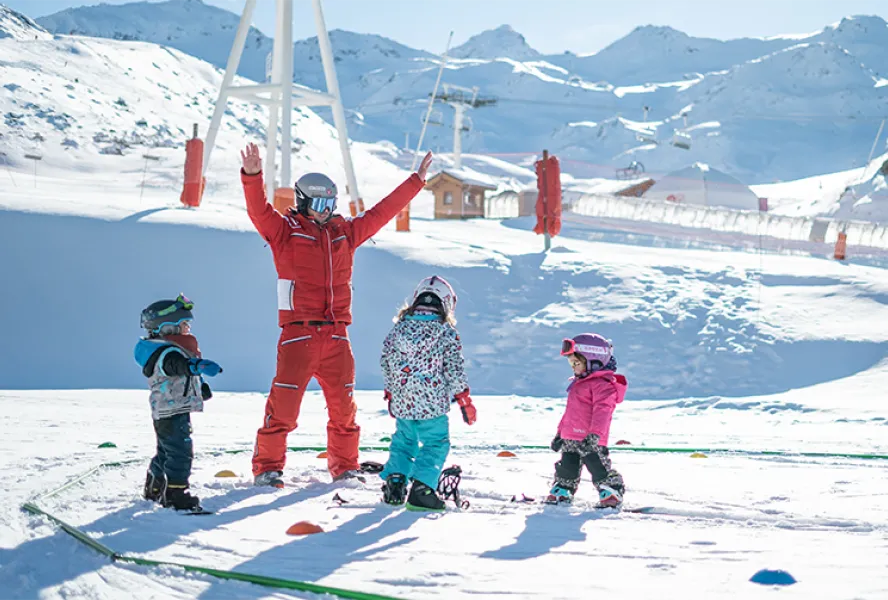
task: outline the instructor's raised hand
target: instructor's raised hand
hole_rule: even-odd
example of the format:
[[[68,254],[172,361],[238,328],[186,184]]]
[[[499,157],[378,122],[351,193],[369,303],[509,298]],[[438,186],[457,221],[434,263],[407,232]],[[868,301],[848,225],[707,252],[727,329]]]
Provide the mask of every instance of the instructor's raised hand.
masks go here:
[[[427,176],[428,170],[433,158],[433,155],[431,151],[429,151],[422,160],[420,165],[416,172],[423,181],[425,181]]]
[[[261,157],[260,156],[258,146],[253,143],[249,143],[241,153],[244,174],[253,175],[260,173],[262,169]]]

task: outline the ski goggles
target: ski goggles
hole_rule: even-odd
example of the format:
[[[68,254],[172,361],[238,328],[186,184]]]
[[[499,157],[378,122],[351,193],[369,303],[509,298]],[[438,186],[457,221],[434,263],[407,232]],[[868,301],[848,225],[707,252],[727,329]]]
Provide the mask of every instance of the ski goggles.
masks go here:
[[[335,197],[316,197],[310,198],[309,208],[319,213],[322,213],[328,210],[332,213],[336,206],[337,198]]]
[[[192,310],[194,307],[194,303],[183,294],[181,292],[176,299],[176,303],[182,308],[186,310]]]
[[[561,356],[567,356],[573,354],[577,351],[577,345],[573,339],[565,339],[562,341],[561,352]]]
[[[580,352],[604,356],[608,355],[608,351],[596,345],[578,344],[572,339],[567,338],[562,341],[561,356],[568,356],[575,353]]]

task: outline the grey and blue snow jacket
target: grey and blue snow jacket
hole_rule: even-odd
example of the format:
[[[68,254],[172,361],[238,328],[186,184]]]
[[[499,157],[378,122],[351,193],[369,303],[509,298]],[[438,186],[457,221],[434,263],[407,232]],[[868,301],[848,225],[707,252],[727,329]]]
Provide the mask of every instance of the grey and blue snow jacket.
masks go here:
[[[166,340],[143,338],[135,346],[134,354],[136,362],[142,367],[142,372],[148,379],[150,391],[149,398],[153,419],[158,420],[185,413],[202,412],[204,400],[209,399],[212,395],[209,385],[200,376],[193,373],[191,369],[191,360],[197,358],[184,348]]]

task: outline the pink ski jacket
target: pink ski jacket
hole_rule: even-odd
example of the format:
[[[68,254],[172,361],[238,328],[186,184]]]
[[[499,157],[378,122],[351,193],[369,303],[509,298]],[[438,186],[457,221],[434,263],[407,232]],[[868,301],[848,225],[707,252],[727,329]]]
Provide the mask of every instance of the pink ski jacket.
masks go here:
[[[558,428],[558,434],[561,438],[569,440],[583,440],[590,434],[599,435],[599,445],[607,446],[609,433],[613,412],[617,404],[623,401],[628,384],[625,376],[609,370],[595,371],[582,378],[573,378],[568,388],[568,396],[565,411]]]

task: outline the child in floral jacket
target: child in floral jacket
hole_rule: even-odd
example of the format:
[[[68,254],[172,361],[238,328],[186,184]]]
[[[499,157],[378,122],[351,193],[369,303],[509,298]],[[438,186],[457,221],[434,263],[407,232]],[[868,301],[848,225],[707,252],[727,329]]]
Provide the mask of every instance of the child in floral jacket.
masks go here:
[[[438,480],[450,450],[448,411],[452,402],[459,403],[464,421],[471,426],[476,420],[476,410],[470,397],[460,339],[455,326],[454,312],[457,296],[448,282],[442,277],[434,276],[423,280],[415,290],[412,302],[403,308],[395,319],[395,325],[384,341],[381,363],[385,384],[385,395],[391,416],[396,419],[396,430],[392,439],[389,459],[380,475],[385,481],[383,486],[384,502],[395,505],[403,504],[407,497],[407,509],[444,511],[444,502],[437,494]],[[408,495],[407,484],[411,478],[413,482]]]

